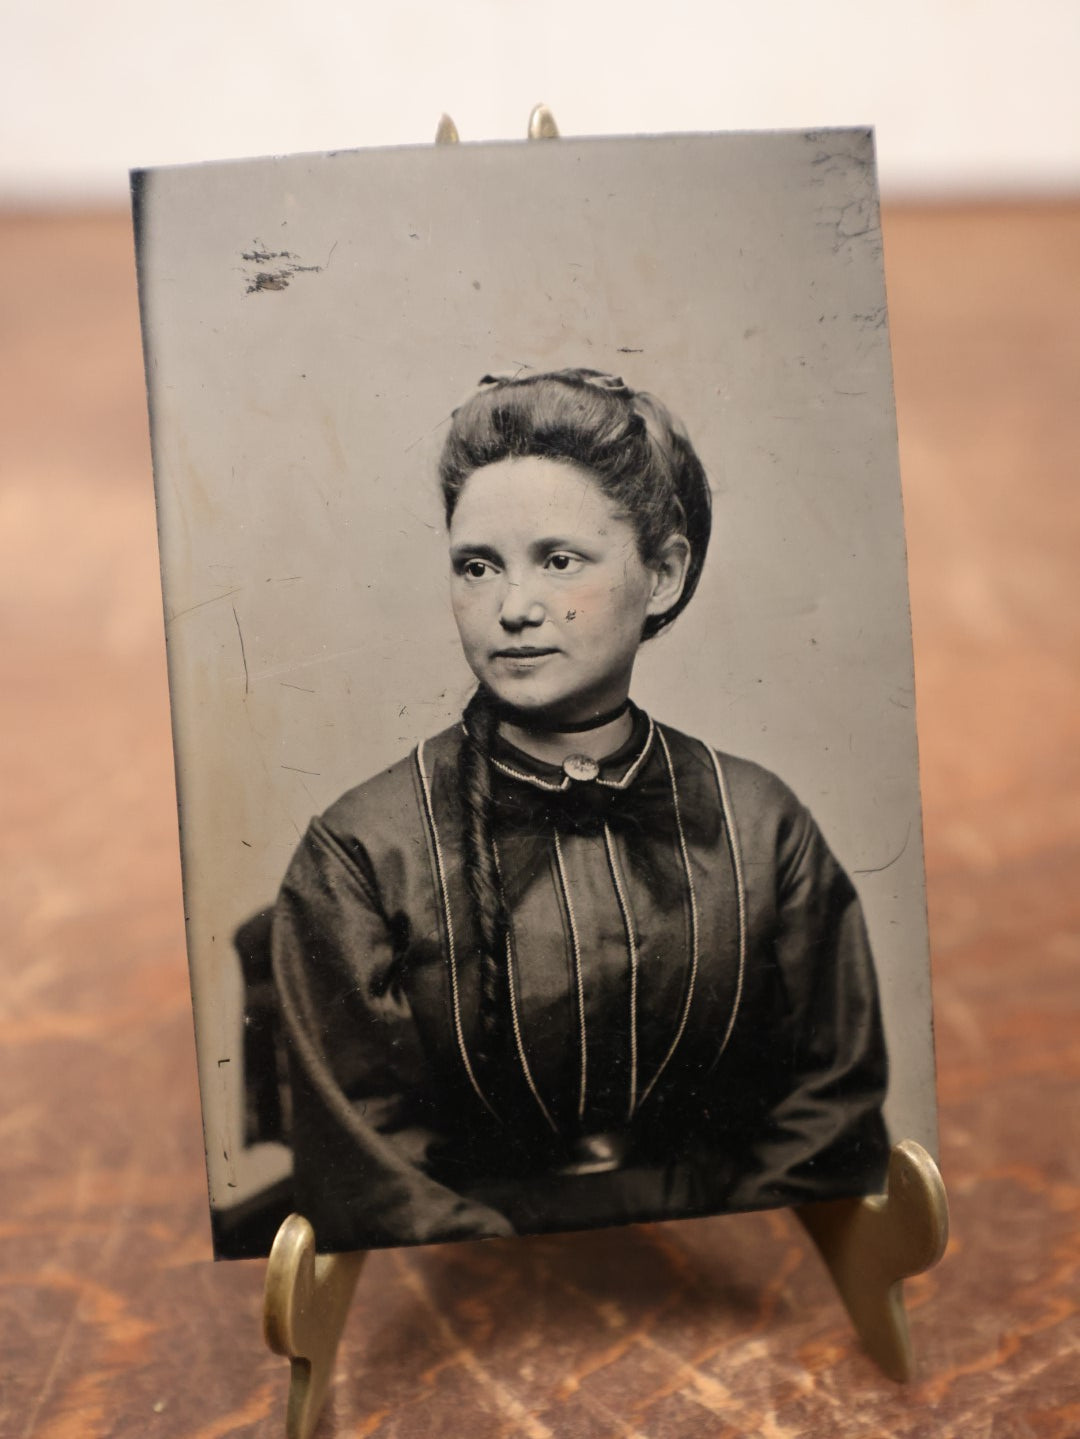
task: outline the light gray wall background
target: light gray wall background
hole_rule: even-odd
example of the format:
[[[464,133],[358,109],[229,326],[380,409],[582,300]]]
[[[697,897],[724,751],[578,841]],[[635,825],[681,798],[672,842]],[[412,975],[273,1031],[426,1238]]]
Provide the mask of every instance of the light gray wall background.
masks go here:
[[[400,0],[382,5],[310,0],[301,7],[279,0],[187,0],[181,5],[134,4],[131,0],[0,0],[0,202],[120,200],[128,167],[287,151],[430,142],[440,110],[450,110],[466,139],[521,138],[531,104],[546,100],[566,133],[587,134],[874,123],[878,128],[882,178],[888,194],[1075,192],[1080,181],[1080,5],[1072,0],[763,0],[751,5],[729,0],[549,0],[532,5],[503,0]]]
[[[242,1198],[285,1166],[281,1150],[240,1151],[240,984],[230,939],[238,922],[270,900],[309,816],[458,716],[471,687],[448,607],[445,541],[433,475],[447,414],[487,370],[589,363],[658,393],[684,418],[716,490],[713,547],[698,597],[670,634],[643,648],[634,695],[661,719],[778,771],[809,805],[861,891],[879,967],[894,1076],[887,1113],[894,1132],[936,1147],[920,816],[904,545],[872,142],[864,131],[372,150],[158,170],[143,178],[141,267],[181,806],[188,923],[212,1196],[219,1205]],[[305,266],[282,290],[247,293],[256,249],[288,250]]]

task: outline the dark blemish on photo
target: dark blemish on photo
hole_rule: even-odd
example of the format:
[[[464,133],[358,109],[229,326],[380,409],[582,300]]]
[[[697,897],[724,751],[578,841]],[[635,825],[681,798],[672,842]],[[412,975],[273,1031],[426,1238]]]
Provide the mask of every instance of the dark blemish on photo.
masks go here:
[[[260,269],[253,275],[247,273],[247,294],[260,293],[268,291],[280,291],[286,289],[294,276],[303,273],[320,273],[329,267],[331,259],[338,242],[333,243],[323,264],[304,265],[296,253],[285,250],[271,251],[256,240],[253,250],[242,252],[241,258],[247,263],[265,265],[278,261],[285,261],[273,269]]]
[[[277,259],[290,260],[296,258],[291,252],[284,250],[274,252],[266,249],[256,240],[254,250],[242,252],[241,258],[248,262],[264,264]]]
[[[645,352],[643,348],[624,347],[617,347],[617,353],[624,354],[640,354]]]
[[[568,610],[566,614],[566,621],[573,621],[576,617],[577,611],[575,610]]]
[[[299,774],[317,777],[321,777],[321,772],[311,771],[302,768],[289,765],[282,763],[279,767]]]
[[[246,697],[250,692],[249,674],[246,656],[244,641],[240,624],[235,605],[232,605],[232,610],[239,639],[244,675],[244,693]]]
[[[247,294],[284,290],[287,286],[291,277],[289,269],[273,272],[258,272],[249,282],[246,290]]]
[[[232,1060],[228,1057],[224,1057],[217,1060],[218,1067],[229,1064]]]
[[[240,843],[246,847],[252,848],[251,842],[244,840],[246,839],[241,839]]]
[[[481,288],[481,283],[477,280],[472,280],[472,288],[478,292]]]
[[[316,692],[315,689],[298,685],[294,683],[285,681],[279,681],[280,685],[306,693],[312,694]]]

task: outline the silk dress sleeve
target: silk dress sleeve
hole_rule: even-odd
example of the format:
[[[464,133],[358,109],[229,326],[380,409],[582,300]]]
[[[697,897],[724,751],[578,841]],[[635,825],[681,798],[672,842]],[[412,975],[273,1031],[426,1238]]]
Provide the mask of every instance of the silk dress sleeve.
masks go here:
[[[319,1251],[507,1235],[513,1230],[503,1215],[444,1186],[425,1172],[429,1151],[438,1139],[436,1112],[418,1034],[401,984],[394,921],[383,910],[376,876],[361,844],[340,839],[320,820],[313,821],[289,867],[273,915],[272,942],[274,975],[288,1056],[292,1097],[291,1135],[297,1208],[312,1222]]]
[[[744,1178],[759,1203],[799,1204],[847,1193],[873,1192],[883,1186],[890,1145],[881,1109],[887,1086],[888,1068],[876,977],[861,906],[851,880],[836,861],[808,810],[794,801],[777,831],[775,931],[772,948],[784,1007],[770,1040],[773,1073],[784,1077],[754,1150],[752,1172]]]

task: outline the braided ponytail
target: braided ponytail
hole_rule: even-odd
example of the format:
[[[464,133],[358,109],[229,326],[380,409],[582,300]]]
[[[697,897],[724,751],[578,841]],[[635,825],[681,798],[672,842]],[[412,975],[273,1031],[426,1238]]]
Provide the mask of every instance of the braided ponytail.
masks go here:
[[[495,855],[492,816],[492,782],[489,755],[497,732],[498,716],[482,688],[475,693],[465,710],[464,718],[468,737],[461,749],[459,779],[464,814],[463,851],[468,887],[480,943],[480,1047],[478,1056],[483,1064],[495,1059],[502,1027],[499,1023],[507,977],[505,961],[508,917]]]

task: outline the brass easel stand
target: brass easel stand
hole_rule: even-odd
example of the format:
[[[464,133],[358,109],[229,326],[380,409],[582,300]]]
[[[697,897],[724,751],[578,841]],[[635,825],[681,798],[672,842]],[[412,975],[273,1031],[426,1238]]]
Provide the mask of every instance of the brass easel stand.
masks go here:
[[[902,1280],[932,1267],[943,1254],[948,1234],[948,1211],[944,1186],[933,1158],[914,1141],[906,1140],[892,1148],[885,1195],[808,1205],[795,1211],[819,1250],[866,1351],[890,1378],[904,1382],[912,1376],[914,1363],[902,1293]],[[270,1255],[265,1286],[264,1331],[269,1348],[292,1361],[286,1423],[286,1439],[309,1439],[318,1420],[333,1371],[339,1341],[365,1252],[316,1256],[314,1231],[306,1219],[293,1214],[280,1226]]]
[[[911,1378],[914,1362],[902,1292],[902,1280],[931,1268],[943,1255],[948,1235],[948,1200],[938,1168],[929,1154],[913,1140],[904,1140],[892,1148],[885,1195],[812,1204],[795,1211],[821,1254],[865,1350],[889,1378],[902,1382]],[[269,1257],[264,1296],[264,1335],[271,1350],[291,1359],[291,1372],[286,1421],[286,1439],[310,1439],[326,1398],[340,1338],[366,1252],[316,1255],[314,1231],[306,1218],[293,1214],[279,1228]],[[529,140],[556,139],[559,133],[551,112],[540,104],[531,113],[527,132]],[[437,127],[436,144],[457,143],[459,136],[453,120],[444,113]]]

